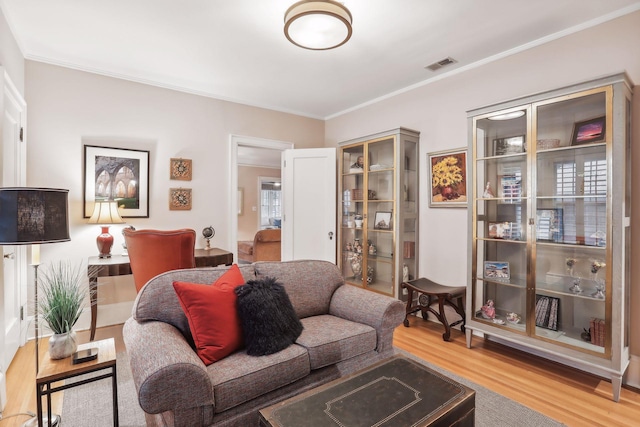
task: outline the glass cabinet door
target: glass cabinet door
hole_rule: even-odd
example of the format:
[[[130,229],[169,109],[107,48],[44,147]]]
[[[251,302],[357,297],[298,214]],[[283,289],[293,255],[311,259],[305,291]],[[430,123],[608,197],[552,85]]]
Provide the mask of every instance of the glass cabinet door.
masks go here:
[[[364,232],[364,198],[363,193],[365,186],[365,166],[364,144],[344,148],[342,152],[341,186],[342,190],[341,205],[341,251],[342,257],[341,264],[342,272],[345,282],[362,287],[364,283],[363,279],[364,259],[364,246],[366,242]]]
[[[394,295],[394,231],[397,227],[394,210],[395,198],[395,168],[395,137],[390,137],[368,143],[367,208],[365,222],[367,234],[367,260],[366,264],[367,272],[366,288],[390,295]]]
[[[607,308],[606,299],[610,294],[607,264],[608,211],[607,196],[609,185],[607,147],[611,135],[607,121],[611,88],[602,88],[558,99],[553,99],[534,105],[537,120],[535,128],[536,142],[535,168],[536,172],[535,217],[535,297],[533,311],[535,318],[535,334],[553,341],[558,341],[598,353],[605,353]]]
[[[474,228],[473,256],[476,261],[474,265],[473,312],[475,317],[524,333],[526,324],[527,282],[527,221],[529,207],[528,198],[527,139],[530,108],[522,107],[494,113],[474,119],[474,202],[473,206]]]
[[[404,157],[399,161],[404,161],[404,169],[400,175],[402,181],[399,187],[402,193],[400,205],[403,212],[402,220],[398,222],[401,229],[399,233],[402,243],[402,277],[395,283],[417,279],[418,263],[418,247],[416,243],[418,240],[419,225],[418,220],[418,164],[419,160],[418,153],[418,143],[414,141],[409,141],[405,140],[401,142],[403,149],[401,153]],[[404,299],[405,295],[400,296]]]

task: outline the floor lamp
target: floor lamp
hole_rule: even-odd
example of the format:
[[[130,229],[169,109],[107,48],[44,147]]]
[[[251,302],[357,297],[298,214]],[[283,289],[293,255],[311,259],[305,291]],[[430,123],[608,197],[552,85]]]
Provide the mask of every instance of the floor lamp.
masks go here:
[[[39,370],[39,328],[38,305],[38,283],[37,274],[40,261],[40,244],[54,243],[69,241],[68,208],[68,190],[44,188],[10,187],[0,188],[0,245],[32,245],[32,264],[34,268],[35,337],[36,365],[36,377]],[[32,426],[37,425],[38,418],[37,416],[25,422],[22,426]],[[51,421],[52,426],[58,425],[60,421],[60,415],[53,415]],[[42,425],[49,425],[49,420],[45,418]]]

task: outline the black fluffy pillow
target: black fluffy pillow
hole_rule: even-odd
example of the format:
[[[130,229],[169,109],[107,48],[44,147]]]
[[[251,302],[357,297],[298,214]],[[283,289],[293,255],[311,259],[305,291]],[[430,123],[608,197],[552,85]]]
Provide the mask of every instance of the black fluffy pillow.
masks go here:
[[[254,356],[259,356],[271,354],[281,351],[293,343],[301,334],[303,327],[294,310],[290,300],[283,286],[273,278],[267,277],[261,280],[252,280],[236,288],[238,312],[242,327],[244,340],[247,354]]]

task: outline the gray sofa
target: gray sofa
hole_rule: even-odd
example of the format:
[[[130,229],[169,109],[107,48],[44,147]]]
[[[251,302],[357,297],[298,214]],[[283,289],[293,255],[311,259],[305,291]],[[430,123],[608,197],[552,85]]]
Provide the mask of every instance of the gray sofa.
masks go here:
[[[147,425],[174,426],[258,426],[258,409],[260,409],[370,365],[393,354],[393,331],[404,319],[404,305],[398,300],[345,284],[336,265],[322,261],[291,261],[287,262],[260,262],[240,267],[245,280],[275,276],[284,286],[304,329],[296,343],[277,353],[253,358],[240,350],[206,367],[194,350],[189,326],[172,285],[175,280],[205,284],[212,284],[229,267],[199,268],[168,272],[151,279],[139,293],[134,304],[132,316],[125,324],[123,333],[140,406],[145,411]]]

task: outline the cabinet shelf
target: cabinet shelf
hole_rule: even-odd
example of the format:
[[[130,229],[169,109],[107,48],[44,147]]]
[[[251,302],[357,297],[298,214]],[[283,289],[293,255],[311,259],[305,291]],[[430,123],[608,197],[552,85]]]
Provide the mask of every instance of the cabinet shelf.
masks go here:
[[[526,289],[526,284],[525,280],[507,279],[496,279],[481,277],[477,277],[477,280],[490,284],[516,288],[522,289]]]
[[[500,155],[495,155],[483,157],[480,157],[476,160],[500,160],[509,159],[514,160],[514,159],[526,157],[526,152],[521,153],[506,154]]]
[[[560,248],[561,247],[566,247],[583,249],[596,251],[601,252],[606,252],[606,246],[589,245],[582,243],[577,243],[565,242],[567,243],[559,242],[550,242],[538,240],[535,245],[541,246],[556,247]]]

